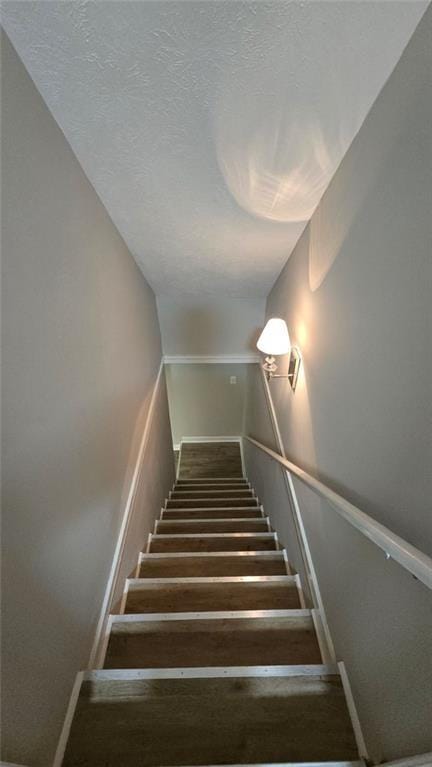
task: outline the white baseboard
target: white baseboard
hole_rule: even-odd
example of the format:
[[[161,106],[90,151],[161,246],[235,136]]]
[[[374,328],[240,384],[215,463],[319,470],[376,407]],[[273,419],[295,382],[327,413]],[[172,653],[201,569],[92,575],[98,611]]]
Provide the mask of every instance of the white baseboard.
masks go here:
[[[259,362],[260,358],[258,354],[252,353],[247,353],[243,354],[221,355],[164,355],[164,362],[167,364],[225,364],[234,363],[247,364]]]
[[[344,692],[349,713],[359,754],[360,757],[366,761],[369,761],[369,756],[367,750],[366,745],[361,726],[350,684],[346,668],[344,662],[342,661],[337,663],[339,671]]]
[[[135,497],[142,467],[143,459],[149,436],[157,396],[163,371],[163,358],[162,358],[153,389],[139,449],[134,468],[117,541],[108,578],[93,644],[87,668],[94,668],[98,666],[100,650],[105,634],[105,630],[112,604],[112,600],[117,583],[118,574],[120,570],[127,534],[132,516]]]
[[[53,767],[61,767],[70,731],[81,686],[85,672],[79,671],[77,675],[73,686],[67,709],[62,729],[54,758]]]

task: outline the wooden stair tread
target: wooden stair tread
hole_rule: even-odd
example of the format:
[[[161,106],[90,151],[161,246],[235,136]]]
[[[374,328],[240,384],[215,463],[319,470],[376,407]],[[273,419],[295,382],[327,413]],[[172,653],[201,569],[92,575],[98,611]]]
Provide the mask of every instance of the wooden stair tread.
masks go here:
[[[175,535],[152,535],[150,543],[150,552],[189,552],[212,551],[240,551],[263,550],[277,550],[277,545],[275,533],[238,533],[236,534],[213,534],[205,535],[201,534]]]
[[[159,676],[133,672],[94,672],[86,675],[82,684],[63,764],[67,767],[82,765],[101,767],[148,765],[158,766],[244,763],[356,759],[357,753],[340,679],[336,673],[327,673],[317,666],[317,673],[301,673],[285,676],[276,667],[272,676],[261,676],[261,670],[254,670],[254,677],[233,669],[234,676],[186,677],[169,678],[161,672]]]
[[[129,579],[125,608],[125,612],[145,613],[150,612],[165,612],[250,609],[295,609],[300,607],[296,578],[292,576],[255,576],[231,577],[167,579]]]
[[[249,484],[247,479],[243,476],[239,476],[237,477],[195,477],[185,478],[177,477],[175,484],[178,485],[182,485],[189,484],[198,486],[202,484]]]
[[[176,482],[173,487],[173,491],[184,491],[189,490],[198,491],[199,489],[208,490],[229,489],[231,488],[241,490],[250,490],[251,488],[250,483],[245,480],[219,481],[219,482],[208,480],[210,481],[190,482],[185,481],[183,482]]]
[[[217,533],[242,532],[267,532],[270,528],[268,518],[262,517],[260,518],[245,518],[211,519],[174,520],[166,519],[158,520],[155,524],[155,533],[167,534],[184,533],[209,533],[213,532]]]
[[[214,508],[226,506],[242,506],[246,507],[251,506],[260,506],[259,500],[256,497],[246,498],[226,497],[222,498],[211,498],[195,497],[186,499],[180,498],[168,499],[166,503],[166,508]]]
[[[177,497],[185,499],[191,498],[193,499],[197,497],[209,498],[216,497],[222,498],[227,497],[254,497],[254,493],[250,488],[244,489],[235,487],[211,489],[205,489],[201,487],[198,489],[177,489],[177,488],[169,493],[171,498]]]
[[[199,518],[222,519],[243,517],[244,518],[260,518],[264,516],[262,506],[254,507],[232,507],[204,508],[198,509],[194,508],[176,509],[162,509],[161,519],[190,519]]]
[[[231,617],[219,617],[215,619],[203,618],[198,613],[196,619],[146,621],[144,616],[140,616],[140,620],[131,620],[131,616],[122,616],[113,622],[104,665],[107,668],[131,668],[152,667],[257,665],[261,664],[280,665],[321,663],[321,656],[310,611],[292,611],[291,615],[280,617]]]
[[[139,577],[170,577],[241,575],[286,575],[286,565],[283,552],[271,551],[268,552],[244,552],[228,554],[224,552],[203,552],[180,557],[176,554],[160,555],[148,554],[143,556],[140,564]]]

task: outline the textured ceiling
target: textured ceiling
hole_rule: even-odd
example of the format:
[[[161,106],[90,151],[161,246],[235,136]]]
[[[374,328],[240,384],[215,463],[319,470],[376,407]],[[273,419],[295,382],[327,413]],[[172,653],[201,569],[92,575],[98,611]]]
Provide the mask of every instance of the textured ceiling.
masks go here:
[[[89,178],[150,283],[158,294],[214,293],[235,296],[266,296],[372,103],[397,61],[428,3],[411,0],[404,2],[312,2],[217,0],[157,2],[25,2],[4,2],[1,21]]]

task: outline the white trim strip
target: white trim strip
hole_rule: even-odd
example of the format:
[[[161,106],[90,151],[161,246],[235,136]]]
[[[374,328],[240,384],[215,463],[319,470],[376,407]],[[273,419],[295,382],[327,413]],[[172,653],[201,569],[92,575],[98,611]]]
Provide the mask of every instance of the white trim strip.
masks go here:
[[[170,490],[169,495],[170,498],[177,494],[179,498],[183,498],[187,501],[188,500],[187,496],[194,498],[200,493],[212,493],[208,496],[203,496],[211,499],[213,498],[222,499],[226,498],[226,493],[243,493],[243,495],[235,496],[239,498],[255,498],[255,492],[250,488],[235,487],[231,486],[224,489],[225,485],[220,488],[216,488],[213,490],[206,490],[202,487],[198,490],[192,490],[192,488],[188,488],[185,490]],[[220,493],[220,495],[213,495],[213,493]]]
[[[100,668],[104,667],[108,646],[111,634],[112,625],[116,616],[113,614],[111,614],[106,625],[106,631],[100,654],[101,659],[100,662]]]
[[[231,764],[227,767],[365,767],[365,763],[362,761],[333,761],[319,762],[313,761],[315,762],[282,762],[262,764],[247,764],[235,765]],[[207,765],[204,767],[220,767],[220,765]],[[382,767],[389,767],[385,763],[379,766]],[[411,763],[406,762],[407,767],[411,767]],[[429,762],[426,767],[430,767]],[[421,765],[426,764],[422,761]],[[417,767],[416,766],[413,762],[413,767]],[[405,762],[403,762],[403,767],[405,766]]]
[[[283,562],[283,550],[257,550],[253,551],[228,551],[206,552],[171,552],[141,553],[140,562],[158,559],[173,558],[200,557],[204,558],[209,557],[231,557],[235,558],[240,557],[248,557],[273,558]]]
[[[232,506],[198,507],[183,507],[185,508],[177,507],[165,507],[161,509],[161,512],[167,511],[171,512],[204,511],[210,511],[249,510],[259,510],[263,511],[263,507],[261,503],[257,505],[241,506]],[[199,499],[202,500],[207,500],[205,499]]]
[[[260,532],[255,533],[253,532],[246,532],[242,533],[195,533],[173,534],[162,534],[152,535],[152,539],[160,539],[197,538],[263,538],[267,540],[271,538],[277,542],[277,534],[273,532],[264,533]]]
[[[53,767],[61,767],[74,715],[76,706],[85,672],[81,671],[77,675],[74,682],[65,717],[59,739],[53,763]]]
[[[122,596],[121,603],[119,608],[119,612],[120,614],[124,614],[128,596],[130,579],[126,579],[125,584],[124,590]]]
[[[280,455],[251,437],[245,437],[245,439],[281,465],[288,471],[330,503],[337,513],[367,538],[385,552],[387,556],[397,562],[428,587],[432,590],[432,558],[422,552],[365,513],[314,477]]]
[[[336,662],[335,658],[331,655],[327,642],[326,634],[323,627],[323,624],[319,610],[314,608],[311,611],[315,631],[323,663],[332,663]]]
[[[359,754],[359,756],[369,762],[369,757],[359,718],[346,669],[345,663],[342,661],[337,663],[349,713]]]
[[[285,565],[287,575],[292,575],[291,569],[288,558],[287,550],[284,548],[285,549],[281,549],[279,553],[282,553]]]
[[[222,491],[225,486],[227,489],[234,488],[240,490],[252,490],[250,484],[244,480],[237,480],[233,479],[232,483],[225,479],[223,482],[199,482],[201,483],[193,482],[189,483],[185,481],[179,484],[176,481],[173,486],[173,492],[184,492],[179,488],[185,488],[185,492],[188,490],[195,492],[195,488],[199,488],[201,490],[206,490],[207,488],[210,490],[216,490],[221,487]]]
[[[310,618],[312,621],[311,610],[240,610],[236,611],[212,611],[173,613],[146,613],[140,614],[134,613],[112,616],[112,623],[122,623],[172,621],[215,620],[245,619],[248,620],[256,619],[285,618]]]
[[[121,564],[129,527],[132,516],[133,508],[143,463],[143,458],[148,442],[156,400],[164,367],[163,358],[162,358],[153,388],[145,424],[125,506],[120,530],[118,536],[102,604],[88,665],[90,668],[98,664],[98,653],[105,631],[105,627],[111,608],[114,593]]]
[[[295,574],[293,577],[295,581],[297,588],[301,607],[305,610],[306,606],[303,589],[301,581],[299,574]]]
[[[260,358],[258,354],[252,353],[239,353],[241,354],[225,355],[164,355],[164,362],[167,364],[225,364],[234,363],[247,364],[259,362]]]
[[[306,676],[310,677],[319,676],[340,676],[338,667],[334,665],[314,664],[316,665],[284,665],[250,666],[178,668],[144,669],[117,669],[89,670],[84,673],[83,681],[90,681],[97,682],[121,680],[136,681],[143,679],[167,679],[190,678],[233,678],[240,677],[244,678],[257,677],[299,677]]]
[[[284,583],[293,587],[297,585],[296,576],[280,575],[256,576],[258,575],[249,575],[245,576],[218,576],[178,577],[156,578],[131,578],[126,581],[129,587],[129,591],[134,588],[137,589],[142,587],[154,585],[166,587],[175,584],[225,584],[248,583],[267,583],[271,584],[280,583]]]
[[[153,533],[149,533],[148,538],[146,549],[146,554],[150,554],[150,550],[153,536]]]
[[[177,446],[178,447],[174,446],[174,450],[178,450],[178,457],[176,471],[175,475],[176,481],[178,480],[180,472],[181,458],[181,443]]]
[[[242,438],[243,437],[236,435],[228,435],[206,436],[200,436],[202,435],[194,436],[182,436],[180,444],[194,444],[217,443],[221,442],[240,443]]]

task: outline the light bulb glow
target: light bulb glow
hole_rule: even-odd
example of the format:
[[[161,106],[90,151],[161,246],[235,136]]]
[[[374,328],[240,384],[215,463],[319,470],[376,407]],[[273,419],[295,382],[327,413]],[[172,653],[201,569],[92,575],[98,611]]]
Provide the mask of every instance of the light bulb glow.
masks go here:
[[[286,354],[290,351],[291,345],[289,336],[287,326],[284,320],[280,318],[270,318],[267,322],[257,342],[257,348],[264,353],[276,356]]]

